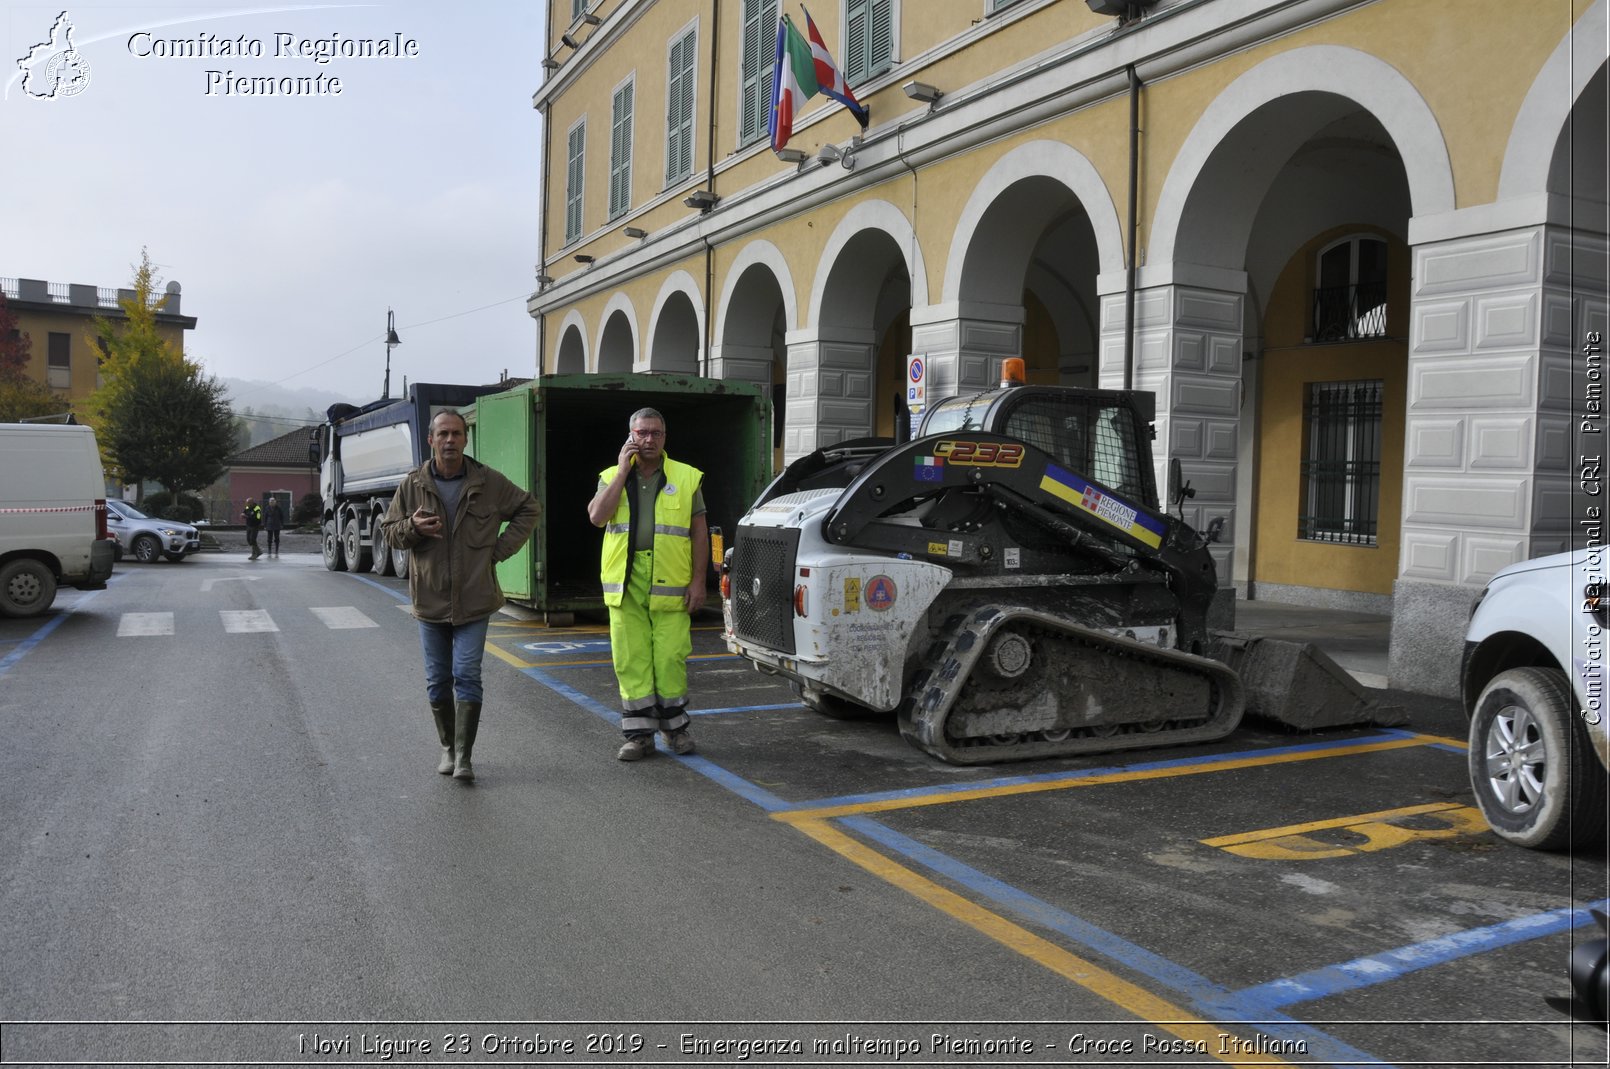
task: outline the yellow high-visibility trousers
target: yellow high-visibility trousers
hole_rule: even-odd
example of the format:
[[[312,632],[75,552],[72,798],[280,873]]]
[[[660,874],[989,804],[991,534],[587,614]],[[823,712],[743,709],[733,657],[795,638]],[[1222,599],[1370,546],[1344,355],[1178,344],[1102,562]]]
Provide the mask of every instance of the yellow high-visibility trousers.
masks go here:
[[[622,731],[629,734],[678,729],[688,722],[683,710],[687,702],[687,659],[691,652],[691,619],[686,611],[650,611],[648,605],[653,569],[653,551],[635,552],[621,606],[609,608],[611,652],[623,709]]]

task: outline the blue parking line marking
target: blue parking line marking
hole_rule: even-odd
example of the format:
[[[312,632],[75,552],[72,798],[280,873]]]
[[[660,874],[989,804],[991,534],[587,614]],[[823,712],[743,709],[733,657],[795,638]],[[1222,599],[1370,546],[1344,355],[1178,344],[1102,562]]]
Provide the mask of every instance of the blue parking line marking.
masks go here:
[[[1204,756],[1184,757],[1084,769],[976,780],[826,798],[799,803],[797,808],[804,811],[848,805],[857,805],[915,797],[924,797],[1041,783],[1073,782],[1092,777],[1191,766],[1209,766],[1252,758],[1301,753],[1314,753],[1415,737],[1413,732],[1389,731],[1372,735],[1342,740],[1331,740],[1269,748],[1257,748]]]
[[[17,647],[0,660],[0,677],[2,677],[18,662],[41,643],[69,617],[98,595],[99,591],[89,593],[66,610],[54,616],[28,637],[20,641]]]
[[[686,710],[690,716],[699,716],[731,713],[759,711],[796,710],[804,708],[798,702],[779,704],[743,706],[696,710],[692,709]]]
[[[1255,1025],[1270,1038],[1304,1041],[1310,1057],[1330,1065],[1367,1064],[1378,1069],[1392,1069],[1387,1063],[1347,1045],[1324,1032],[1280,1014],[1272,1014],[1261,1008],[1258,1014],[1248,1014],[1227,989],[1190,970],[1047,903],[867,817],[847,817],[837,822],[894,852],[962,886],[1029,923],[1052,930],[1083,947],[1100,954],[1183,995],[1214,1019]]]
[[[1244,989],[1234,996],[1235,1002],[1250,1012],[1263,1012],[1291,1004],[1314,1000],[1400,978],[1411,972],[1476,954],[1558,933],[1593,923],[1588,907],[1559,909],[1456,933]],[[1603,910],[1610,906],[1610,899],[1601,899],[1590,907]]]
[[[406,590],[399,591],[382,583],[364,576],[348,572],[347,575],[351,578],[362,583],[369,585],[390,595],[397,601],[407,601],[409,596]]]

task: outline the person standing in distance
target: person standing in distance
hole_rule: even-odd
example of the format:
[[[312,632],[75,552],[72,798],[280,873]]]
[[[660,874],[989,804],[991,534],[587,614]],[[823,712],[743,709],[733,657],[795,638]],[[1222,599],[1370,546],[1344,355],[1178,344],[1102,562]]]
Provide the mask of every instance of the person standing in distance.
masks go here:
[[[262,553],[259,543],[259,534],[263,521],[262,507],[255,500],[248,500],[243,510],[247,538],[250,548],[249,560],[256,560]]]
[[[490,615],[505,603],[493,566],[516,553],[529,537],[542,511],[536,499],[497,471],[464,455],[467,423],[458,411],[446,408],[435,415],[430,426],[432,457],[409,475],[398,488],[380,526],[386,545],[412,552],[408,578],[413,614],[419,622],[425,665],[427,697],[443,752],[436,771],[467,781],[474,780],[472,756],[483,704],[481,669]]]
[[[284,521],[284,511],[277,497],[271,496],[264,511],[263,518],[264,530],[266,535],[267,551],[270,556],[278,556],[280,548],[280,539]]]
[[[605,529],[601,558],[601,582],[609,614],[612,657],[623,708],[622,729],[625,739],[616,756],[623,761],[635,761],[655,753],[655,730],[663,732],[670,748],[679,755],[695,752],[686,710],[688,689],[686,662],[691,651],[690,618],[705,602],[709,540],[700,470],[670,458],[665,451],[665,419],[656,409],[642,408],[629,418],[629,434],[614,466],[601,471],[597,491],[587,508],[590,522]]]

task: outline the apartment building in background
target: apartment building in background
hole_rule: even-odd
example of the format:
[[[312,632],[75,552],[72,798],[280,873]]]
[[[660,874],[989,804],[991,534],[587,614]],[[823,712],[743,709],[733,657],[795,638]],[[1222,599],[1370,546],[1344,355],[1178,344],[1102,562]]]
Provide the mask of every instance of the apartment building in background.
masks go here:
[[[674,371],[769,384],[776,404],[779,464],[842,440],[890,432],[901,411],[907,355],[925,355],[930,398],[993,386],[1003,357],[1024,356],[1031,381],[1155,391],[1158,468],[1177,457],[1198,494],[1184,509],[1193,526],[1224,518],[1218,574],[1242,596],[1392,613],[1392,685],[1431,693],[1456,692],[1462,627],[1481,584],[1502,566],[1572,546],[1580,500],[1578,421],[1595,338],[1607,334],[1606,0],[820,0],[809,12],[871,120],[864,132],[843,106],[822,95],[805,105],[783,159],[768,144],[767,124],[779,13],[806,28],[798,0],[549,0],[549,51],[534,105],[543,118],[542,235],[537,289],[530,301],[543,373]]]
[[[17,319],[16,330],[30,338],[31,357],[27,368],[28,376],[49,386],[63,401],[75,403],[85,399],[98,387],[101,352],[92,337],[91,320],[98,317],[114,322],[126,318],[118,301],[134,299],[134,290],[21,278],[0,278],[0,290]],[[155,315],[159,333],[179,352],[183,352],[184,332],[196,328],[197,318],[181,314],[181,289],[177,281],[166,283],[163,307]]]

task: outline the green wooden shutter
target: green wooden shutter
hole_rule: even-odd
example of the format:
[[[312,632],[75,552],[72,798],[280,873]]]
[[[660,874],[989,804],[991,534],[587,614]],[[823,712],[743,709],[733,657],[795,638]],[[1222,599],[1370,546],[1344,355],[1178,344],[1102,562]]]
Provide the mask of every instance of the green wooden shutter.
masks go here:
[[[779,0],[743,0],[743,46],[740,121],[740,142],[746,144],[764,134],[767,128],[775,60],[775,36],[777,28]]]
[[[869,75],[868,58],[868,40],[869,0],[850,0],[846,8],[846,38],[843,57],[844,65],[843,72],[847,83],[852,86],[866,80]]]
[[[868,58],[867,78],[876,77],[892,68],[893,36],[893,0],[871,0],[867,50]]]
[[[633,83],[628,83],[614,93],[612,109],[610,193],[609,213],[612,219],[629,209],[631,197],[631,159],[632,155]]]
[[[666,181],[668,185],[688,176],[692,171],[694,80],[696,73],[696,31],[690,31],[673,44],[670,57],[671,76],[668,97]]]
[[[582,208],[583,204],[584,176],[585,123],[583,122],[571,130],[568,139],[565,240],[567,244],[576,240],[581,236],[583,223]]]

